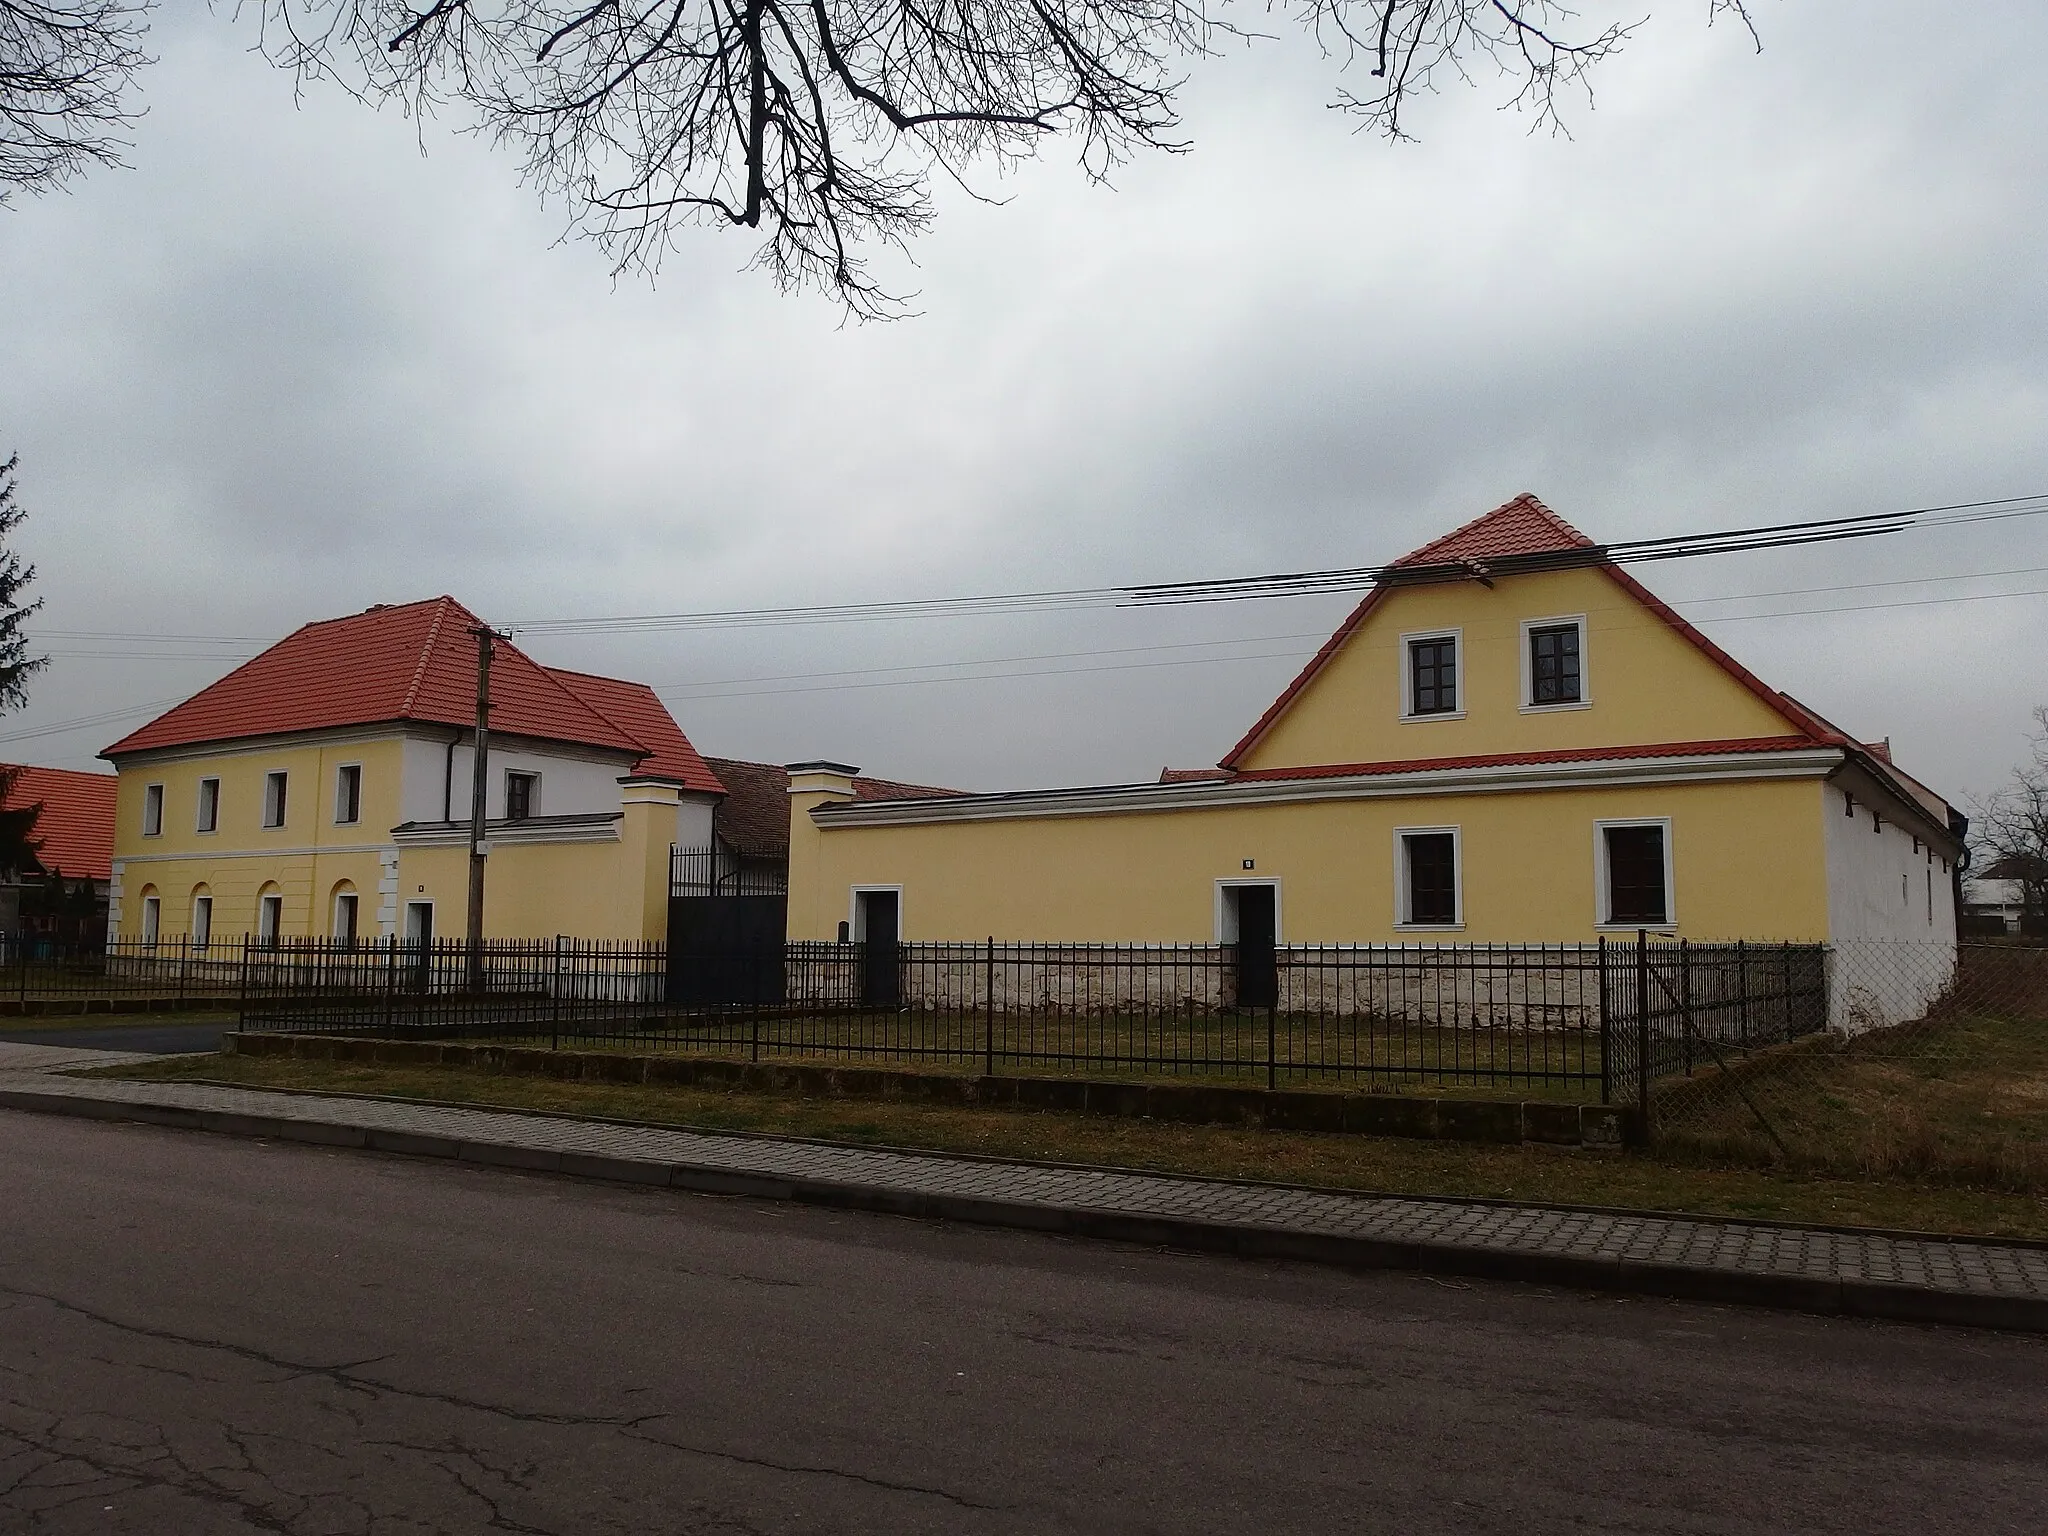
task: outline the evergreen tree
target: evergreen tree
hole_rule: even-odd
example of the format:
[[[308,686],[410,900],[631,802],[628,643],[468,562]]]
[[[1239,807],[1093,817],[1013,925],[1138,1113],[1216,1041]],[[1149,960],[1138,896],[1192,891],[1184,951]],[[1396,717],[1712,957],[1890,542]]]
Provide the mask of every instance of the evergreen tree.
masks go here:
[[[25,591],[37,573],[11,545],[11,536],[28,515],[17,499],[17,453],[0,463],[0,715],[26,704],[29,680],[47,665],[47,658],[32,656],[23,625],[41,606],[41,600],[23,601]],[[0,810],[0,872],[21,870],[32,865],[37,845],[32,834],[41,806],[37,805]],[[10,795],[19,776],[18,767],[0,767],[0,803]]]

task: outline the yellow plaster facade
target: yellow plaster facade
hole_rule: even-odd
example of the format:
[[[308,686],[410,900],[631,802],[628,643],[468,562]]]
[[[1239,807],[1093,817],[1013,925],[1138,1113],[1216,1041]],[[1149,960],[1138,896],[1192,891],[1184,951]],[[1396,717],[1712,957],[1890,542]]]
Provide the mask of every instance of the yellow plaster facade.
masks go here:
[[[231,743],[140,755],[119,761],[110,932],[130,939],[144,934],[146,902],[156,899],[156,935],[167,940],[200,932],[196,898],[210,897],[209,938],[233,944],[263,930],[262,898],[278,896],[277,933],[286,938],[335,936],[339,932],[337,895],[354,894],[357,937],[407,936],[421,906],[435,938],[460,938],[465,927],[468,881],[466,837],[446,836],[437,843],[393,835],[405,816],[405,776],[438,761],[439,742],[409,755],[404,733],[347,731],[282,742]],[[485,933],[490,938],[549,938],[562,933],[584,939],[656,941],[666,934],[670,847],[677,839],[681,793],[669,784],[632,783],[613,790],[618,819],[608,828],[566,836],[494,824],[487,870]],[[284,819],[279,826],[265,825],[266,779],[285,774]],[[355,818],[342,820],[341,770],[348,766],[360,774]],[[439,804],[444,789],[437,780],[410,798]],[[202,804],[216,794],[214,827],[203,828]]]
[[[793,777],[789,923],[792,938],[859,937],[860,890],[894,890],[904,940],[1154,944],[1230,942],[1232,885],[1272,884],[1279,943],[1581,943],[1638,926],[1616,921],[1607,822],[1660,827],[1666,921],[1644,925],[1690,938],[1813,941],[1842,936],[1845,918],[1920,937],[1920,901],[1895,914],[1902,875],[1946,889],[1954,838],[1930,808],[1871,775],[1851,742],[1816,734],[1812,716],[1746,681],[1598,566],[1382,589],[1360,622],[1237,758],[1235,779],[880,804],[852,800],[850,776],[823,772]],[[1456,921],[1403,923],[1404,833],[1454,834]],[[1532,699],[1529,629],[1579,624],[1580,698],[1544,707]],[[1416,719],[1409,642],[1428,635],[1456,641],[1457,708]],[[1925,938],[1953,936],[1929,897]],[[1886,844],[1841,832],[1843,809]]]

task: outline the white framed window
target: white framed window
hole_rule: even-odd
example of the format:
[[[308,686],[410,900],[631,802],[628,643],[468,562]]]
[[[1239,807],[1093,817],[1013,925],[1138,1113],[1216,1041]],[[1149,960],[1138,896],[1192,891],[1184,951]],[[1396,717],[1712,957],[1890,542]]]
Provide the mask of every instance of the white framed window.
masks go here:
[[[286,822],[288,777],[286,771],[271,771],[265,775],[263,826],[267,828],[282,828]]]
[[[259,895],[257,918],[257,941],[265,947],[274,947],[279,940],[282,924],[282,893],[269,892]]]
[[[410,900],[405,904],[404,925],[404,940],[410,944],[427,945],[433,942],[435,930],[434,917],[434,902],[430,900]]]
[[[359,898],[355,891],[339,891],[335,894],[332,927],[332,935],[335,940],[348,944],[354,944],[358,937]]]
[[[147,837],[160,836],[162,832],[164,793],[165,786],[161,783],[153,783],[145,786],[142,816],[142,834]]]
[[[1463,927],[1462,837],[1459,826],[1395,828],[1395,926],[1402,929],[1451,930]]]
[[[1584,614],[1524,620],[1520,626],[1521,708],[1525,713],[1588,708],[1591,699],[1587,681],[1587,622]]]
[[[1672,825],[1670,817],[1595,821],[1594,826],[1596,926],[1629,929],[1668,929],[1676,927]]]
[[[335,825],[348,825],[360,821],[362,772],[361,764],[341,764],[337,770],[333,813]]]
[[[505,775],[505,819],[509,821],[523,821],[539,814],[541,774],[530,771],[510,770]]]
[[[142,899],[142,926],[141,937],[144,945],[153,948],[158,944],[161,927],[161,900],[157,894],[145,894]]]
[[[196,806],[195,829],[199,834],[212,833],[218,831],[221,780],[217,777],[206,777],[199,780]]]
[[[1464,719],[1464,683],[1462,663],[1462,629],[1451,629],[1406,633],[1400,637],[1401,713],[1402,720]]]
[[[851,888],[849,914],[851,938],[857,942],[865,942],[872,937],[887,942],[901,942],[903,886],[899,885],[858,885]]]
[[[203,950],[210,947],[211,937],[213,898],[210,894],[202,892],[194,895],[191,925],[192,942],[195,948]]]

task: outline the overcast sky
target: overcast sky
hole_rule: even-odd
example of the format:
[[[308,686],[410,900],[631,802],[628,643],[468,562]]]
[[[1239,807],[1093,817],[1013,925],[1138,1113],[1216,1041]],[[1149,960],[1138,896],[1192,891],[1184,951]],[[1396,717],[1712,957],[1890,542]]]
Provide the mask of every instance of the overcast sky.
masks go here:
[[[0,214],[0,453],[16,448],[51,665],[27,711],[0,722],[0,755],[78,768],[150,711],[46,735],[20,733],[184,696],[299,622],[448,591],[494,621],[1033,590],[1384,561],[1525,489],[1603,540],[2048,491],[2048,99],[2030,62],[2048,54],[2048,7],[2026,0],[1944,9],[1898,0],[1762,0],[1763,54],[1698,4],[1661,5],[1562,139],[1529,135],[1492,81],[1421,103],[1418,146],[1359,139],[1326,107],[1339,78],[1305,43],[1269,45],[1195,66],[1185,105],[1196,148],[1091,188],[1059,154],[1001,185],[1002,207],[942,194],[938,226],[892,279],[919,292],[917,320],[850,327],[826,298],[781,298],[745,265],[744,235],[695,233],[654,285],[622,280],[519,185],[510,159],[445,132],[316,92],[295,106],[290,81],[247,53],[250,29],[194,4],[165,10],[133,164]],[[777,760],[830,756],[885,774],[980,789],[1141,778],[1224,753],[1349,606],[1326,598],[1155,613],[1097,611],[789,628],[527,637],[536,659],[654,682],[702,751]],[[1955,797],[1993,787],[2023,753],[2030,708],[2048,699],[2048,516],[1878,541],[1647,567],[1641,573],[1746,663]],[[1856,588],[1735,603],[1731,595]]]

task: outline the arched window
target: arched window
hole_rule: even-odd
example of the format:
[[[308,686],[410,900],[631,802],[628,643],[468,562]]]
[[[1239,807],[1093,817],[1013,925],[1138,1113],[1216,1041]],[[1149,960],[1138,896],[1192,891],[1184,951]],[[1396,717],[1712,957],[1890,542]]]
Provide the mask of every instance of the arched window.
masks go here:
[[[193,888],[191,902],[190,933],[193,947],[199,950],[210,948],[213,910],[213,898],[208,884],[202,882]]]
[[[276,882],[267,882],[259,892],[257,902],[257,942],[264,947],[275,947],[281,935],[283,894]]]
[[[333,887],[330,905],[332,923],[331,934],[337,942],[353,946],[359,935],[359,898],[352,881],[342,880]]]
[[[140,935],[143,945],[153,948],[158,942],[161,928],[161,896],[154,884],[146,884],[141,891]]]

